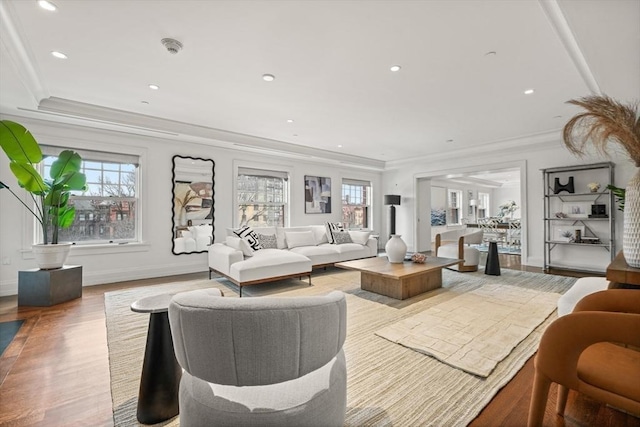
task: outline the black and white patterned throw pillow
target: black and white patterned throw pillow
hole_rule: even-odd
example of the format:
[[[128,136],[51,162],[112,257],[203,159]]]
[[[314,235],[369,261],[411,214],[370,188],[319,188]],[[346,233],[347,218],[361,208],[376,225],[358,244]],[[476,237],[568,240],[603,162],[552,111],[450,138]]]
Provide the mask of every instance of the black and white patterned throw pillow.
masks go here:
[[[258,238],[261,245],[263,249],[274,248],[272,249],[277,249],[277,238],[275,234],[265,234],[257,233]]]
[[[334,233],[337,232],[345,232],[344,227],[341,223],[337,223],[327,222],[325,225],[327,238],[329,243],[335,243]]]
[[[251,248],[256,251],[262,249],[262,247],[257,233],[249,226],[244,226],[240,228],[233,231],[236,235],[248,243]]]

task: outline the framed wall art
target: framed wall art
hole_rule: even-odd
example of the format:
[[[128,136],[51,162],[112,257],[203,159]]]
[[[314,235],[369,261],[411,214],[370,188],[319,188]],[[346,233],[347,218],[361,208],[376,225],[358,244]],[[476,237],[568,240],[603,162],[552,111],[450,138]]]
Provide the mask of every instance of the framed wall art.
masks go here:
[[[327,213],[331,213],[331,177],[305,176],[305,214]]]
[[[592,202],[563,202],[563,211],[567,216],[569,218],[587,218],[591,211]]]

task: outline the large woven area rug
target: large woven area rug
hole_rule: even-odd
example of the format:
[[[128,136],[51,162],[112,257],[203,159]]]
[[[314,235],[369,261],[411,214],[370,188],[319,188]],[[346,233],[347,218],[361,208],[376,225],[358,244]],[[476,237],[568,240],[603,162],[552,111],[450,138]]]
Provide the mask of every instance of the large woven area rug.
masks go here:
[[[488,276],[481,273],[461,273],[443,270],[443,288],[402,301],[360,290],[358,272],[330,269],[326,272],[314,272],[311,287],[304,281],[292,280],[247,287],[242,292],[247,296],[278,296],[323,295],[332,290],[340,290],[346,293],[348,315],[346,349],[348,380],[347,412],[345,426],[464,426],[473,420],[493,397],[518,371],[536,351],[541,334],[557,314],[552,314],[516,346],[495,368],[487,378],[471,374],[380,337],[375,332],[467,293],[489,285],[506,285],[543,292],[565,293],[576,279],[503,269],[501,276]],[[214,286],[224,291],[226,297],[237,297],[237,288],[225,279],[180,282],[105,293],[105,307],[114,418],[115,426],[136,426],[136,404],[149,315],[131,312],[129,304],[142,297],[166,292],[171,293]],[[179,416],[161,425],[179,426]]]
[[[555,310],[560,294],[538,291],[509,285],[489,284],[458,296],[380,330],[375,334],[391,341],[434,357],[452,366],[486,378],[507,355]]]

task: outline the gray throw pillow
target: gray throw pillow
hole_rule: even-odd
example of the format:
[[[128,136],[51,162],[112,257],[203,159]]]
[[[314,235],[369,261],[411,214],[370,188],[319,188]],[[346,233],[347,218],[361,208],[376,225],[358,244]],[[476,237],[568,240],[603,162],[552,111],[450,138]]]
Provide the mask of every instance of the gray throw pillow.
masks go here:
[[[343,231],[333,232],[334,239],[334,243],[337,244],[353,243],[353,242],[349,233],[350,232]]]
[[[277,238],[275,234],[264,234],[258,233],[257,232],[258,238],[263,249],[271,248],[276,249],[277,249]]]

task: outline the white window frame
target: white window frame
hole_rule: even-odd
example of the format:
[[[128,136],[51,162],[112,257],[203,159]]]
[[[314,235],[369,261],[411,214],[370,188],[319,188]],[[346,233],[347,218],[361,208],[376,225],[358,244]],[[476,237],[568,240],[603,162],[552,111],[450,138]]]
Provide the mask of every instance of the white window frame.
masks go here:
[[[140,179],[141,175],[140,170],[140,156],[135,154],[125,154],[67,147],[54,146],[45,144],[40,146],[44,155],[50,157],[57,157],[61,151],[68,149],[76,151],[81,156],[83,163],[82,171],[84,171],[84,162],[111,163],[132,164],[136,165],[134,172],[135,176],[135,197],[119,197],[119,201],[132,202],[136,204],[135,213],[136,217],[134,222],[135,232],[133,238],[122,239],[108,238],[110,239],[84,240],[74,241],[74,246],[78,247],[87,246],[98,246],[128,243],[136,244],[141,242],[142,231],[141,230],[141,208]],[[113,197],[103,196],[95,196],[76,194],[78,192],[72,192],[70,199],[74,201],[89,200],[113,200]],[[34,218],[34,242],[42,241],[42,230]],[[76,219],[81,222],[86,222],[88,218],[84,213],[78,213]],[[40,173],[46,178],[44,162],[41,162],[38,166]]]
[[[448,205],[447,214],[447,225],[461,225],[464,212],[462,209],[463,192],[461,191],[463,190],[449,189],[447,191],[447,201]],[[457,213],[457,221],[454,221],[454,212]]]
[[[479,202],[477,207],[478,209],[478,218],[486,218],[490,217],[490,201],[491,203],[490,193],[478,192],[478,198]],[[481,211],[483,214],[483,216],[480,216]]]
[[[372,189],[370,181],[343,178],[341,190],[341,204],[343,209],[345,206],[356,207],[360,207],[364,208],[366,215],[364,221],[363,227],[349,227],[349,223],[344,221],[344,216],[342,216],[343,222],[347,228],[351,228],[353,229],[360,228],[371,229],[371,210]],[[356,187],[363,187],[363,196],[362,194],[363,203],[349,203],[351,202],[345,195],[345,186]]]
[[[283,169],[274,166],[273,169],[265,167],[237,166],[234,183],[235,198],[234,196],[234,213],[233,222],[235,227],[245,225],[239,215],[242,206],[249,203],[240,200],[242,191],[239,187],[239,179],[241,175],[279,179],[283,179],[283,190],[282,195],[283,201],[259,201],[255,204],[270,206],[282,206],[283,219],[282,224],[277,224],[262,225],[248,224],[255,226],[288,226],[290,218],[289,212],[290,186],[289,172]]]

